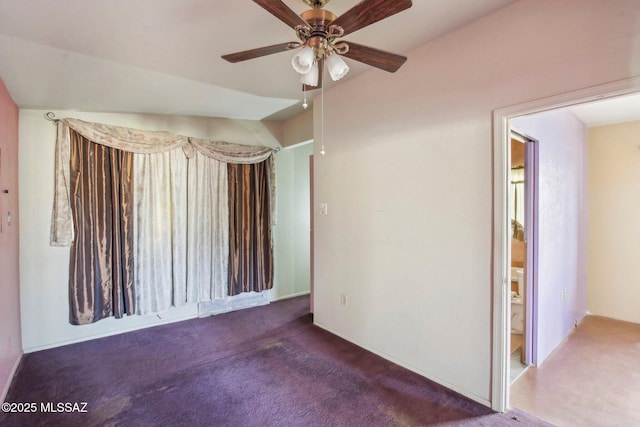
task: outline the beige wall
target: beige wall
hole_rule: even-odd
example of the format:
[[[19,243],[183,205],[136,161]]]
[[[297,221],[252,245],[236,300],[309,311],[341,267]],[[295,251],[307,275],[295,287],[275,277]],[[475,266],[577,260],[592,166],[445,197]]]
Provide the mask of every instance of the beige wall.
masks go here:
[[[4,401],[12,377],[22,354],[22,346],[20,326],[19,266],[18,257],[19,248],[18,171],[18,109],[7,90],[4,84],[0,79],[0,401]],[[10,211],[13,217],[11,224],[9,224],[8,217]]]
[[[313,139],[313,110],[309,109],[283,122],[283,136],[282,145],[286,147],[309,141]]]
[[[632,322],[640,323],[640,269],[638,269],[638,257],[640,253],[640,121],[590,128],[588,136],[589,177],[589,195],[590,201],[588,239],[588,310],[594,314]]]
[[[315,148],[315,322],[324,328],[485,404],[491,400],[492,298],[492,112],[496,109],[640,75],[640,3],[636,0],[522,0],[407,53],[408,61],[395,75],[374,69],[324,93],[324,124],[320,120],[320,100],[316,100],[314,122]],[[328,215],[319,215],[319,203],[328,203]],[[327,153],[322,158],[317,151],[323,142]],[[347,295],[347,307],[341,305],[341,294]]]

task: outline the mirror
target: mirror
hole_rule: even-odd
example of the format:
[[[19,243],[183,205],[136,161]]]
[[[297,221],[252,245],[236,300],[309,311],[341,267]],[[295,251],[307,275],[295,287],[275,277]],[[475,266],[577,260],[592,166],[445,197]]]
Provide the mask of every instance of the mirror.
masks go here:
[[[524,172],[525,162],[525,144],[517,139],[511,138],[511,171],[509,189],[509,200],[511,201],[509,205],[512,238],[517,240],[524,241],[525,213],[525,176]]]

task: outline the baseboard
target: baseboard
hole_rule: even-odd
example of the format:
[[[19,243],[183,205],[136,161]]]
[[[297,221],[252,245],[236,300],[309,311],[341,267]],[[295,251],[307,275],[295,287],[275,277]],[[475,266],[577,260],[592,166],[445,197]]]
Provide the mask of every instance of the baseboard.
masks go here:
[[[282,296],[275,298],[269,298],[268,291],[258,293],[253,292],[246,294],[241,294],[233,297],[229,297],[222,299],[202,302],[198,304],[198,317],[203,318],[208,316],[221,314],[233,311],[265,305],[273,302],[310,294],[310,291],[308,291]]]
[[[24,348],[24,354],[78,343],[106,337],[148,328],[182,321],[194,319],[199,317],[197,311],[196,313],[169,319],[164,319],[150,324],[134,326],[117,330],[89,336],[56,342],[38,346]],[[305,295],[311,293],[308,291],[284,296],[271,300],[272,301],[276,301]],[[248,305],[240,308],[249,308],[252,306],[264,305],[262,304],[256,304],[254,305]],[[219,314],[233,310],[226,310],[214,314]],[[208,315],[200,316],[201,317],[205,317]]]
[[[559,351],[567,342],[570,338],[576,331],[577,328],[587,316],[592,314],[585,314],[580,319],[575,321],[575,325],[570,329],[564,337],[542,361],[538,361],[538,364],[532,365],[539,369],[544,363],[546,361],[550,359],[552,355]]]
[[[140,325],[130,327],[84,337],[76,338],[38,346],[24,348],[24,352],[25,354],[34,352],[78,343],[126,333],[144,329],[173,323],[197,318],[197,313],[167,319],[163,319],[150,324]]]
[[[225,313],[238,310],[260,306],[269,304],[269,299],[266,292],[262,292],[258,293],[254,292],[245,293],[230,297],[209,301],[205,301],[198,303],[198,317],[201,318]]]
[[[5,402],[5,400],[13,379],[19,367],[22,360],[23,354],[24,353],[21,353],[14,363],[14,364],[9,374],[7,381],[2,390],[2,394],[0,396],[0,402]]]
[[[310,295],[310,291],[304,291],[298,293],[282,296],[272,299],[271,298],[272,303],[274,301],[278,301],[292,298],[306,295]]]
[[[398,360],[384,352],[368,346],[366,346],[347,338],[341,335],[317,322],[314,322],[315,325],[339,337],[383,358],[430,380],[485,406],[491,409],[491,403],[489,400],[476,395],[458,387],[430,373],[419,369]]]

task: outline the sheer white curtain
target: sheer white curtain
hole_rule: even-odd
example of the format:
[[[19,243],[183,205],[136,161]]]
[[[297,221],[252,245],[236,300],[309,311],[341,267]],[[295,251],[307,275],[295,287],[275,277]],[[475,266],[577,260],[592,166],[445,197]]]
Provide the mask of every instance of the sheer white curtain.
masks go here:
[[[187,181],[187,160],[181,150],[173,150],[158,154],[135,154],[133,170],[134,200],[134,267],[135,274],[137,314],[146,314],[166,311],[169,307],[197,301],[197,293],[187,287],[187,193],[184,189]]]
[[[224,298],[228,293],[228,272],[229,226],[227,168],[225,163],[205,156],[197,152],[189,161],[188,192],[188,240],[187,244],[188,282],[189,293],[198,291],[197,300],[206,301]]]

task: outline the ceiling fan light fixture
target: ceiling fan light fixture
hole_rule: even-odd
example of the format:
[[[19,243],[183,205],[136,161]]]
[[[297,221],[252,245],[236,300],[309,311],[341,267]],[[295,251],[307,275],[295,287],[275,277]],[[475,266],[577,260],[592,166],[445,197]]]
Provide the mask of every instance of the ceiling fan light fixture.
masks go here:
[[[349,71],[349,67],[342,58],[344,56],[356,61],[390,72],[395,72],[406,62],[406,57],[344,40],[343,37],[377,22],[386,19],[411,7],[413,0],[359,0],[355,5],[339,16],[324,8],[330,0],[301,0],[310,8],[299,14],[285,4],[285,0],[252,0],[257,4],[294,30],[299,41],[276,44],[225,55],[221,56],[231,64],[294,49],[300,49],[291,60],[294,70],[299,73],[303,91],[322,88],[323,82],[325,62],[332,81],[341,80]]]
[[[345,61],[341,58],[339,54],[333,53],[327,57],[326,62],[327,68],[332,80],[336,81],[342,78],[349,72],[349,68]]]
[[[317,63],[314,63],[311,68],[309,72],[301,75],[300,82],[305,85],[314,87],[318,86],[319,76],[319,67]]]
[[[299,51],[292,59],[292,65],[295,71],[301,74],[305,74],[309,72],[312,68],[314,63],[315,57],[315,52],[313,47],[307,46]]]

